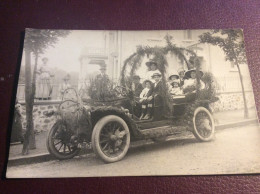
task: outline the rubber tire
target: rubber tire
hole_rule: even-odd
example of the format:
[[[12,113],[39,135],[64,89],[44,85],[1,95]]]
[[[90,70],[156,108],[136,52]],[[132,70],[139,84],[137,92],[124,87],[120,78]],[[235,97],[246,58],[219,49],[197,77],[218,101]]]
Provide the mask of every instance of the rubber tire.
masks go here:
[[[130,146],[130,134],[129,129],[127,125],[123,119],[117,116],[113,115],[109,115],[100,119],[96,124],[93,130],[92,137],[92,144],[94,153],[101,158],[104,162],[109,163],[120,161],[122,159],[123,159],[127,152]],[[127,138],[126,146],[123,152],[118,156],[111,158],[104,154],[101,149],[99,143],[99,137],[101,130],[107,123],[112,122],[110,121],[115,121],[120,123],[124,128],[127,132],[128,137]]]
[[[196,138],[200,141],[205,142],[210,141],[214,138],[215,128],[214,120],[211,114],[206,108],[202,107],[198,107],[194,112],[193,121],[193,133]],[[212,124],[212,132],[209,137],[205,138],[200,135],[196,127],[195,122],[195,118],[198,112],[201,112],[202,111],[206,112],[210,119]]]
[[[61,126],[61,121],[57,121],[52,127],[48,133],[46,143],[47,148],[50,154],[54,156],[56,158],[60,160],[70,159],[77,155],[78,155],[78,154],[80,150],[79,148],[78,150],[78,148],[71,152],[70,154],[66,155],[60,154],[52,143],[51,140],[52,140],[51,136],[52,138],[53,132],[54,134],[56,129],[60,124]]]

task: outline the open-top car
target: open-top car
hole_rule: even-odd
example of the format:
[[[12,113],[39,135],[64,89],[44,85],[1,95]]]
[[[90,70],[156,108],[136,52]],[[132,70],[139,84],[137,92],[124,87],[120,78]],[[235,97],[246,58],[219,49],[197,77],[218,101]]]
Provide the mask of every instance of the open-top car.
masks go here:
[[[133,91],[129,85],[135,73],[134,68],[137,68],[131,61],[138,63],[134,55],[131,59],[127,60],[122,68],[120,86],[114,87],[110,92],[110,97],[102,99],[94,98],[85,98],[78,95],[76,89],[69,89],[65,91],[63,99],[56,112],[57,120],[53,127],[50,129],[47,140],[47,146],[50,153],[59,159],[66,159],[74,157],[84,145],[91,145],[96,155],[100,157],[105,162],[115,162],[121,160],[126,154],[130,146],[130,143],[138,140],[151,139],[155,141],[164,139],[169,136],[181,133],[183,131],[191,131],[199,141],[209,141],[213,139],[215,130],[214,120],[209,104],[218,100],[213,90],[213,79],[209,79],[209,75],[205,73],[203,77],[199,76],[199,65],[196,66],[197,82],[204,79],[205,85],[204,89],[196,88],[192,92],[171,96],[165,88],[159,100],[155,98],[151,101],[152,105],[151,117],[147,119],[140,119],[141,109],[138,96],[135,96]],[[163,87],[167,86],[165,62],[158,62]]]

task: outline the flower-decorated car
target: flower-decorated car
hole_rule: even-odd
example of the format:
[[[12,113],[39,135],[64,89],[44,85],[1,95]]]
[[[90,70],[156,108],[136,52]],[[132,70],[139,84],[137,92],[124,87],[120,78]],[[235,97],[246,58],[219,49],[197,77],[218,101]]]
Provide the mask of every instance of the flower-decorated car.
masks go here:
[[[82,148],[88,147],[92,147],[96,155],[100,157],[104,162],[115,162],[124,158],[130,146],[130,142],[147,139],[151,139],[155,141],[159,141],[163,140],[167,137],[187,131],[191,132],[200,141],[211,141],[214,137],[215,127],[210,104],[218,100],[216,96],[216,86],[213,75],[207,72],[201,73],[199,61],[197,59],[195,66],[186,72],[195,73],[195,85],[184,87],[182,94],[172,95],[168,88],[167,69],[167,62],[161,50],[146,48],[140,48],[137,52],[129,57],[124,63],[121,74],[120,85],[115,87],[111,86],[108,95],[101,98],[97,98],[95,93],[89,94],[88,97],[79,95],[75,89],[67,89],[64,93],[63,100],[59,106],[56,114],[57,120],[53,127],[50,129],[47,140],[47,147],[50,153],[59,159],[68,159],[77,155]],[[149,91],[149,84],[154,86],[154,90],[160,86],[159,92],[152,92],[146,103],[135,92],[136,88],[131,87],[135,78],[141,77],[136,75],[137,69],[141,66],[145,55],[154,54],[154,59],[145,63],[147,66],[156,63],[158,71],[151,75],[152,79],[159,79],[153,83],[147,83],[147,95]],[[94,92],[90,89],[88,93]],[[187,73],[186,76],[192,76]]]

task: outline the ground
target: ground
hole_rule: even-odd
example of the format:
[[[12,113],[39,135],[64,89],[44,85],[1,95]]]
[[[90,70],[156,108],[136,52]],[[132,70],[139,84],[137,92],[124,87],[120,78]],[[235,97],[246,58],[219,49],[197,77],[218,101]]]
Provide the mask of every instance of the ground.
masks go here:
[[[94,154],[90,154],[72,159],[63,161],[56,160],[52,161],[34,164],[9,167],[7,171],[7,177],[11,178],[18,177],[75,177],[102,176],[126,176],[157,175],[161,175],[218,174],[226,174],[249,173],[260,172],[260,131],[259,126],[255,124],[251,125],[221,130],[217,131],[215,139],[210,142],[198,142],[195,138],[191,137],[183,139],[177,139],[169,140],[163,143],[147,145],[142,145],[131,148],[123,160],[115,163],[105,164],[98,158]]]
[[[46,154],[48,153],[46,145],[47,131],[40,131],[42,132],[36,134],[35,136],[36,140],[36,149],[30,151],[29,155],[23,156],[21,154],[22,148],[22,144],[15,144],[10,146],[9,157],[9,159],[12,159],[26,157],[30,157],[35,156],[39,154]],[[243,121],[244,119],[244,111],[241,109],[237,110],[227,111],[222,112],[218,112],[214,113],[215,124],[218,125],[220,124],[235,123],[238,121]],[[249,119],[257,119],[257,115],[256,110],[255,108],[250,108],[249,111]]]

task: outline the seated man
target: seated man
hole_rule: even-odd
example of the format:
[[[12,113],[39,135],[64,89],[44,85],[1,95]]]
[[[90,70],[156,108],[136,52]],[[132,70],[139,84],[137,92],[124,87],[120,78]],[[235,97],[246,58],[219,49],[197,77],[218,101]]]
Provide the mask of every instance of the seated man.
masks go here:
[[[131,89],[134,94],[135,97],[139,97],[143,89],[143,87],[141,83],[140,82],[140,77],[138,75],[134,75],[133,78],[133,82],[131,86]]]
[[[163,89],[161,78],[161,74],[159,73],[155,73],[152,75],[153,81],[154,79],[153,90],[152,95],[147,99],[148,101],[148,107],[152,105],[153,104],[155,105],[155,109],[162,107],[163,105],[162,97]],[[147,110],[147,113],[143,119],[146,120],[151,119],[152,109],[154,107],[151,107],[151,108]],[[157,114],[153,116],[160,116],[162,115],[157,115]],[[157,117],[156,119],[158,119]]]
[[[153,106],[152,102],[150,101],[148,101],[148,99],[152,94],[152,85],[153,85],[151,81],[150,80],[146,80],[142,83],[144,84],[144,89],[142,91],[140,95],[140,99],[139,101],[142,106],[142,112],[140,118],[141,119],[143,119],[145,117],[146,113],[149,114],[151,114],[151,110]]]

